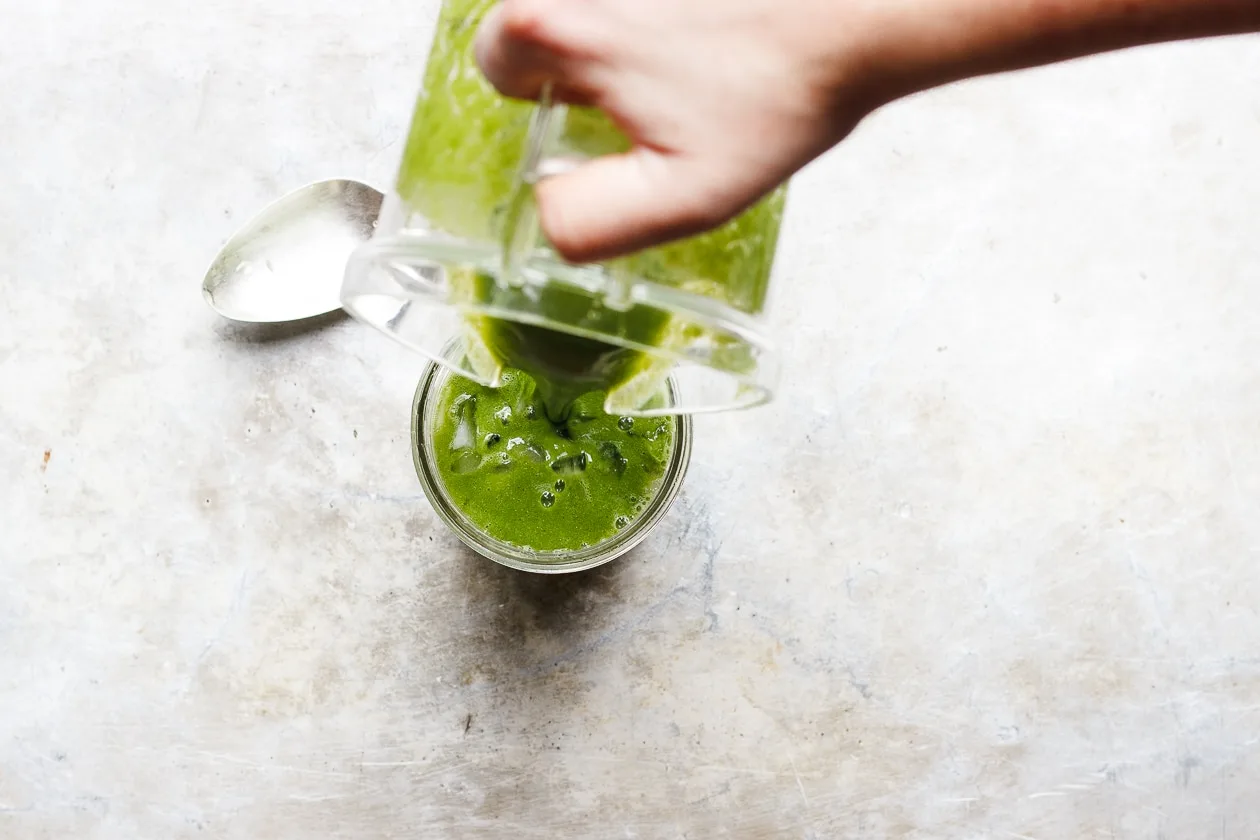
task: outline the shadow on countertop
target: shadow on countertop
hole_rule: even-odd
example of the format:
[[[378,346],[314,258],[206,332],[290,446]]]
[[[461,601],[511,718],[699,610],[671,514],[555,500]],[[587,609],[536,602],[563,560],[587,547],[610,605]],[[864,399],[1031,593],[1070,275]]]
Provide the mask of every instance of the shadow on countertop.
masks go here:
[[[499,565],[460,545],[461,572],[460,582],[469,598],[484,608],[497,608],[492,615],[495,624],[518,637],[528,631],[562,633],[567,629],[590,625],[593,619],[607,616],[607,610],[591,614],[600,604],[621,602],[620,593],[627,570],[634,561],[637,550],[607,564],[587,571],[554,575],[519,571]]]
[[[395,606],[408,614],[388,616],[391,640],[418,645],[407,657],[406,690],[418,708],[453,704],[479,721],[471,732],[501,732],[504,720],[556,726],[597,712],[588,702],[605,685],[649,677],[640,674],[647,651],[660,643],[663,626],[666,639],[693,638],[707,626],[699,598],[706,590],[706,514],[683,494],[677,509],[639,547],[613,562],[585,572],[554,575],[521,572],[498,565],[465,547],[452,533],[435,532],[431,518],[422,515],[426,562],[410,597],[400,599]]]

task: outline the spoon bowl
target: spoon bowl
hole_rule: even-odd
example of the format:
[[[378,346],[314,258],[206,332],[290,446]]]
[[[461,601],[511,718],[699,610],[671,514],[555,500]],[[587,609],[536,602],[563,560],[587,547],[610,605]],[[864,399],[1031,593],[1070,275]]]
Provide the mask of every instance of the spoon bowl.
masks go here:
[[[273,203],[248,222],[225,244],[209,268],[203,282],[203,295],[211,307],[226,319],[247,323],[280,323],[311,318],[338,310],[345,266],[353,251],[372,236],[382,206],[383,192],[358,181],[340,179],[317,182],[300,188]]]

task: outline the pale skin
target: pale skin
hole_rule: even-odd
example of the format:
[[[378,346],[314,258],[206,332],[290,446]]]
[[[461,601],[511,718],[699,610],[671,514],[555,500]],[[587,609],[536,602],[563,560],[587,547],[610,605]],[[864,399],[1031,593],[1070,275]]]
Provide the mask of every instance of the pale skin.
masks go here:
[[[955,81],[1153,43],[1260,31],[1260,0],[504,0],[485,20],[478,38],[478,58],[489,80],[509,97],[536,98],[548,82],[558,100],[600,107],[635,143],[630,153],[596,160],[539,183],[538,198],[544,230],[562,256],[577,262],[598,260],[709,229],[730,219],[842,140],[871,112],[901,97]]]

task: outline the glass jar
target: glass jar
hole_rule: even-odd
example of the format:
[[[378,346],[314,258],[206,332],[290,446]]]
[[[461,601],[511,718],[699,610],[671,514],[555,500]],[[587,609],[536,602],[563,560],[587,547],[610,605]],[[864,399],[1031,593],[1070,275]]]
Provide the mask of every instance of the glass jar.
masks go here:
[[[784,187],[718,230],[602,264],[572,265],[561,259],[540,233],[532,191],[539,178],[577,160],[625,151],[628,140],[600,113],[586,109],[519,102],[500,96],[483,78],[474,60],[474,38],[480,21],[497,0],[444,0],[397,181],[384,205],[374,238],[357,252],[348,265],[342,300],[346,311],[440,364],[453,365],[440,351],[453,338],[461,338],[469,350],[458,372],[484,385],[497,386],[504,369],[516,368],[575,392],[606,391],[608,413],[655,417],[662,409],[643,406],[668,375],[676,378],[681,396],[672,411],[681,414],[749,407],[770,400],[778,377],[777,360],[762,322],[787,191]]]
[[[639,545],[662,519],[679,493],[690,463],[692,442],[692,422],[688,416],[680,416],[675,420],[672,446],[664,473],[654,493],[635,517],[612,537],[592,546],[562,551],[533,551],[496,539],[469,517],[455,502],[445,486],[437,460],[438,448],[434,443],[443,388],[462,363],[463,348],[458,342],[446,347],[442,356],[444,363],[431,362],[425,369],[416,392],[412,413],[412,450],[415,467],[424,493],[444,523],[473,551],[502,565],[519,570],[547,574],[571,573],[591,569],[615,560]],[[667,380],[663,387],[665,408],[670,410],[677,400],[677,390],[672,380]]]

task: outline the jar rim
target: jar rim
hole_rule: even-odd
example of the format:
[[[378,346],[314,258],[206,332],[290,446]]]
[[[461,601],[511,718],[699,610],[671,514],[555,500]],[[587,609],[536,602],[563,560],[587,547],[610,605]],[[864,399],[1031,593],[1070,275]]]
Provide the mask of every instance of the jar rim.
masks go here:
[[[411,445],[413,461],[422,489],[438,516],[468,548],[490,560],[516,570],[542,574],[564,574],[590,570],[622,557],[640,544],[661,521],[679,494],[690,464],[693,434],[692,419],[686,415],[675,416],[673,442],[666,470],[658,488],[640,514],[615,536],[594,545],[574,550],[536,551],[519,547],[496,539],[477,526],[451,499],[432,456],[431,433],[434,404],[442,386],[452,376],[458,375],[446,365],[430,361],[423,371],[412,402]],[[677,404],[677,386],[672,377],[665,382],[669,405]],[[459,355],[463,342],[456,340],[447,346],[443,356]]]

